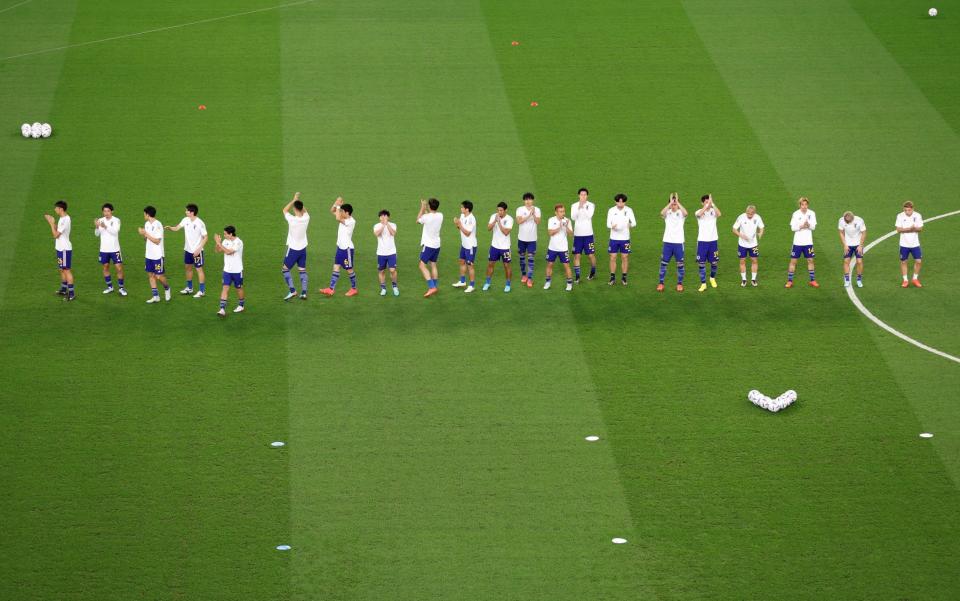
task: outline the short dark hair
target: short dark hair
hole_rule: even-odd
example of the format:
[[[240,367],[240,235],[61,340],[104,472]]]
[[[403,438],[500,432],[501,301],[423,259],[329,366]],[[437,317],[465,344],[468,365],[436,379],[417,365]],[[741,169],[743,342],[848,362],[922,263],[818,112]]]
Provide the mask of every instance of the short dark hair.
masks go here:
[[[155,208],[155,207],[148,205],[143,210],[144,213],[151,217],[155,217],[157,212]]]
[[[353,208],[351,204],[342,204],[340,208],[341,208],[341,210],[352,216]]]
[[[63,209],[65,212],[67,209],[67,205],[66,201],[62,200],[60,200],[56,202],[54,206]]]
[[[566,207],[562,204],[556,204],[554,208],[555,210],[555,211]]]
[[[186,210],[190,212],[195,216],[198,215],[198,206],[195,204],[191,203],[186,205]]]
[[[628,199],[626,195],[622,193],[617,193],[614,197],[615,202],[619,201],[623,200],[622,201],[626,203]]]
[[[497,204],[498,209],[499,208],[502,208],[506,210],[508,208],[508,204],[504,201],[502,201]]]
[[[526,192],[523,196],[523,200],[525,200],[529,199],[534,200],[535,198],[534,194],[530,192]]]
[[[473,211],[473,204],[470,200],[466,200],[461,203],[461,206],[471,212]]]
[[[589,190],[587,188],[583,187],[580,187],[578,191],[578,195],[581,193],[585,193],[589,194]]]
[[[710,195],[708,194],[704,194],[706,195],[701,196],[701,203],[707,202],[706,201],[709,199]]]
[[[903,208],[913,208],[914,206],[912,202],[913,201],[907,201],[902,204]]]
[[[436,211],[439,207],[440,203],[438,199],[434,198],[430,198],[428,201],[428,205],[430,209]]]
[[[390,216],[390,212],[388,210],[384,209],[378,213],[378,216],[385,216],[389,217]]]
[[[237,235],[236,234],[236,228],[232,225],[228,225],[224,227],[224,232],[233,236]]]
[[[304,206],[302,201],[298,200],[294,201],[293,206],[296,210],[301,211],[303,210]]]
[[[114,206],[111,203],[107,202],[108,203],[104,203],[101,208],[104,209],[108,209],[112,211],[114,210]]]

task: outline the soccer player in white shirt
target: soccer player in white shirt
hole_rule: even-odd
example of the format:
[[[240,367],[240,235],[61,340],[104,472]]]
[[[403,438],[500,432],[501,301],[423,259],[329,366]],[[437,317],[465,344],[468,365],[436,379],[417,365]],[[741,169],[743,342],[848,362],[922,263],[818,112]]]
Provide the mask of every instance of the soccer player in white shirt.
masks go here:
[[[335,292],[335,288],[339,278],[341,267],[347,270],[351,287],[344,296],[351,297],[357,295],[356,276],[354,269],[354,245],[352,237],[356,222],[352,215],[352,205],[344,203],[342,198],[338,197],[332,206],[330,212],[338,222],[337,247],[330,283],[328,287],[319,291],[326,296],[332,296]]]
[[[622,283],[625,287],[628,282],[628,274],[629,256],[631,252],[630,233],[631,228],[636,227],[637,223],[632,209],[626,206],[628,199],[625,194],[619,193],[614,196],[615,206],[608,210],[606,226],[610,229],[610,236],[608,248],[610,273],[608,284],[612,286],[616,283],[616,261],[618,253],[621,258],[621,271]]]
[[[152,292],[151,298],[145,301],[149,304],[160,302],[157,280],[163,285],[165,301],[171,301],[171,291],[165,274],[164,257],[164,228],[161,222],[156,219],[156,209],[152,206],[146,206],[144,210],[145,225],[138,229],[138,233],[146,240],[145,259],[145,266]]]
[[[670,259],[676,260],[678,279],[676,290],[682,292],[685,273],[684,257],[685,253],[684,244],[684,223],[688,213],[679,200],[678,193],[672,193],[668,203],[659,213],[665,224],[662,253],[659,275],[659,281],[656,290],[663,291],[665,277]]]
[[[466,200],[461,203],[461,216],[454,219],[454,224],[460,232],[461,240],[461,246],[459,256],[459,266],[460,278],[452,287],[465,287],[464,293],[473,292],[475,287],[475,262],[478,243],[476,233],[477,224],[476,218],[473,214],[473,202]],[[466,282],[466,277],[469,272],[469,286]]]
[[[75,300],[74,279],[72,271],[72,244],[70,240],[71,219],[67,211],[67,203],[62,200],[55,202],[54,209],[57,219],[48,214],[43,215],[51,229],[51,233],[55,241],[55,248],[61,284],[57,294],[63,296],[65,301],[71,301]]]
[[[914,204],[910,201],[903,203],[903,211],[896,216],[896,231],[900,233],[900,260],[902,280],[901,286],[906,289],[909,285],[908,278],[908,258],[913,257],[914,263],[912,282],[915,287],[922,288],[919,278],[922,260],[922,253],[919,240],[919,234],[923,228],[923,220],[921,215],[914,210]]]
[[[297,293],[290,270],[295,264],[298,268],[300,284],[300,298],[306,301],[308,290],[308,280],[306,267],[307,249],[308,244],[307,234],[310,218],[309,214],[300,198],[300,193],[296,192],[292,200],[286,204],[282,211],[284,218],[288,224],[287,249],[282,265],[282,274],[288,289],[288,294],[284,297],[285,301],[296,297]]]
[[[488,258],[488,266],[486,272],[486,279],[482,290],[487,291],[491,286],[491,279],[496,263],[501,260],[504,266],[505,278],[504,292],[510,293],[512,272],[511,263],[511,248],[510,235],[514,225],[514,219],[507,213],[508,206],[506,202],[501,201],[497,206],[497,211],[489,218],[487,229],[493,232]]]
[[[706,262],[710,262],[711,267],[709,281],[711,287],[717,288],[716,278],[718,266],[718,240],[717,219],[723,215],[714,202],[710,193],[701,197],[702,208],[694,212],[698,221],[697,260],[701,284],[698,291],[703,293],[707,288]]]
[[[223,318],[226,314],[226,309],[229,292],[231,285],[236,289],[238,298],[238,305],[233,312],[240,313],[245,310],[245,294],[243,288],[243,264],[242,260],[243,250],[243,241],[236,236],[235,226],[229,225],[224,228],[224,235],[222,239],[218,233],[214,235],[216,251],[224,254],[224,266],[222,282],[222,290],[217,314]]]
[[[579,188],[578,193],[578,201],[571,206],[570,218],[574,221],[573,259],[575,282],[579,284],[581,276],[581,255],[586,254],[590,262],[590,270],[587,280],[593,280],[596,274],[596,261],[594,235],[592,220],[595,210],[595,206],[588,198],[589,193],[587,188]]]
[[[108,294],[114,291],[109,267],[111,262],[114,264],[117,276],[117,280],[120,296],[128,296],[124,284],[124,276],[122,256],[119,243],[119,234],[121,223],[119,219],[113,215],[114,206],[110,203],[103,203],[102,208],[102,217],[94,220],[95,236],[100,237],[99,261],[102,265],[103,275],[106,285],[103,293]]]
[[[379,222],[373,226],[373,233],[377,239],[377,249],[378,277],[380,285],[380,296],[387,296],[385,269],[389,269],[392,284],[393,296],[399,296],[396,263],[397,265],[397,253],[395,239],[397,225],[390,221],[390,212],[384,209],[378,213]]]
[[[193,298],[201,298],[205,296],[205,285],[204,258],[203,249],[208,240],[208,235],[204,222],[197,217],[198,213],[198,206],[192,203],[185,206],[185,217],[175,226],[166,226],[166,229],[174,232],[184,229],[185,236],[184,257],[186,287],[179,293],[183,295],[193,294],[193,275],[195,268],[197,273],[199,282],[199,289]]]
[[[846,211],[838,223],[839,234],[843,252],[843,259],[844,287],[850,287],[851,258],[856,258],[857,276],[856,283],[858,287],[862,287],[863,263],[863,249],[867,235],[864,221],[850,211]]]
[[[523,195],[523,205],[516,209],[516,222],[518,226],[517,236],[518,242],[518,252],[522,277],[521,284],[526,284],[528,288],[532,288],[533,284],[535,261],[535,256],[537,245],[537,227],[541,221],[541,210],[534,205],[535,198],[533,193],[528,192]]]
[[[792,289],[795,269],[798,259],[802,256],[807,259],[808,272],[810,280],[809,285],[815,288],[820,288],[815,276],[813,235],[817,222],[815,213],[809,209],[809,200],[805,197],[801,197],[798,202],[800,208],[793,213],[791,220],[791,228],[794,233],[793,245],[788,270],[788,280],[784,287]]]
[[[749,254],[751,261],[751,285],[754,287],[758,286],[757,276],[758,272],[759,240],[763,236],[765,226],[763,220],[757,213],[755,205],[748,205],[743,213],[739,215],[732,228],[733,232],[738,238],[738,254],[740,266],[741,287],[747,287],[746,266],[746,258]]]
[[[548,232],[549,236],[545,283],[543,287],[547,291],[551,286],[552,275],[555,261],[559,259],[563,265],[566,277],[566,291],[571,291],[573,286],[573,279],[569,261],[569,238],[574,232],[571,222],[565,215],[565,206],[558,203],[555,207],[555,216],[548,219]]]
[[[440,202],[435,197],[428,200],[421,199],[420,208],[417,217],[417,223],[422,224],[421,251],[418,267],[427,284],[427,290],[423,297],[430,297],[438,292],[438,277],[437,262],[439,255],[441,243],[440,233],[443,219],[443,214],[438,212]]]

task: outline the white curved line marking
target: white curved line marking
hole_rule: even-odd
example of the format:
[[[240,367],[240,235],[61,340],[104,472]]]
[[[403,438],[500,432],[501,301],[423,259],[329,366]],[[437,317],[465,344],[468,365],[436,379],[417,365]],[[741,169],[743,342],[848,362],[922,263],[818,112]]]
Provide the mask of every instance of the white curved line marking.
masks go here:
[[[3,9],[0,9],[0,13],[3,13],[11,10],[18,7],[26,4],[33,1],[34,0],[23,0],[23,1]]]
[[[119,35],[97,40],[73,44],[15,55],[8,56],[0,58],[3,61],[32,56],[101,43],[134,37],[197,25],[230,19],[253,14],[270,11],[311,3],[317,0],[299,0],[299,1],[217,17],[142,31],[135,33]]]
[[[920,342],[906,335],[890,326],[871,313],[862,303],[857,296],[854,287],[850,285],[846,290],[850,299],[858,310],[874,323],[891,334],[921,349],[949,360],[960,364],[960,358],[931,347]],[[864,249],[864,255],[872,248],[881,242],[897,234],[896,229],[869,243]],[[932,217],[924,220],[925,223],[960,214],[960,210],[957,210]]]

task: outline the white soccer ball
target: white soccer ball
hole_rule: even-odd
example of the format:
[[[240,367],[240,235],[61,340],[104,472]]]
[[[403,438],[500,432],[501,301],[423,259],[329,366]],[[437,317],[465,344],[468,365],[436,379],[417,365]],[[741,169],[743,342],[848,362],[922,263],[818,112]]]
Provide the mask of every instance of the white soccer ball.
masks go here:
[[[930,8],[928,11],[928,13],[930,17],[936,17],[938,14],[938,10],[935,8]]]
[[[49,138],[52,134],[52,126],[46,122],[41,125],[41,134],[43,138]]]
[[[23,137],[26,138],[30,138],[31,134],[31,125],[28,123],[24,123],[21,127],[21,132]]]
[[[41,137],[42,133],[42,124],[38,122],[32,124],[31,129],[31,137],[36,139]]]

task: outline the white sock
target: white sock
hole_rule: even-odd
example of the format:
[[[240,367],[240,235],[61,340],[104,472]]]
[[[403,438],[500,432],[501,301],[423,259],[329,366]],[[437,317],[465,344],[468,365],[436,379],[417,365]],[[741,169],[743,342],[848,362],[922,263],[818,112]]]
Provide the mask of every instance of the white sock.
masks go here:
[[[903,277],[903,281],[908,281],[908,276],[906,275],[901,276]]]
[[[742,271],[741,273],[741,277],[742,281],[746,281],[746,271]]]
[[[756,281],[757,277],[757,272],[753,271],[751,275],[753,281]]]

